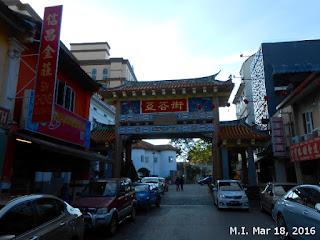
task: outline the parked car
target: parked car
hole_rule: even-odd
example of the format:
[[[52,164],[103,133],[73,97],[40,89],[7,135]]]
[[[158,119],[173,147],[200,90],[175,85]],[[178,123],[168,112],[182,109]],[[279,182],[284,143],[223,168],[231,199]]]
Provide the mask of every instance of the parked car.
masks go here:
[[[294,187],[290,190],[281,198],[277,201],[272,212],[272,217],[280,227],[284,227],[289,236],[294,239],[311,240],[316,240],[320,239],[320,187],[315,185],[300,185]],[[282,239],[287,239],[288,236],[282,235]]]
[[[213,178],[211,177],[206,177],[198,181],[198,184],[202,185],[205,184],[211,183],[213,180]]]
[[[5,240],[14,239],[66,239],[70,240],[75,239],[83,240],[84,226],[83,216],[79,209],[71,207],[69,204],[58,198],[52,195],[38,194],[34,194],[32,195],[28,195],[16,198],[8,202],[0,211],[0,239],[7,239]]]
[[[144,183],[153,183],[157,184],[158,187],[160,192],[161,192],[162,195],[164,195],[164,185],[160,179],[158,178],[160,177],[145,177],[141,179],[141,182]]]
[[[79,197],[71,203],[72,206],[77,207],[84,213],[85,227],[88,228],[99,228],[112,235],[116,234],[119,222],[129,217],[133,221],[135,220],[136,212],[136,205],[137,203],[135,190],[130,179],[128,178],[106,178],[104,179],[94,179],[84,188]]]
[[[136,193],[137,202],[137,206],[145,209],[148,210],[150,209],[152,205],[156,205],[158,207],[160,206],[161,198],[161,194],[158,190],[158,188],[155,184],[141,183],[139,184],[134,184],[135,189]]]
[[[247,196],[245,192],[246,189],[243,188],[239,180],[218,180],[213,188],[213,192],[214,202],[218,209],[224,208],[228,208],[249,209],[249,204]]]
[[[266,212],[271,213],[275,203],[287,192],[293,187],[297,185],[296,183],[288,183],[272,182],[268,182],[263,190],[260,194],[260,209],[262,212]]]

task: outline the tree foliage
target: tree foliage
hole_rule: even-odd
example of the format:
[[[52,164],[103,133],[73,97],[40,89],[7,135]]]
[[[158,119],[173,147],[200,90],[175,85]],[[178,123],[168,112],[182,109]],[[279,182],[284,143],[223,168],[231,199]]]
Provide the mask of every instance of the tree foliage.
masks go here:
[[[142,174],[142,177],[146,177],[150,176],[150,170],[147,170],[149,169],[142,167],[144,168],[141,168],[137,171]]]
[[[187,159],[192,163],[202,163],[202,164],[211,162],[212,160],[212,145],[208,142],[201,139],[199,140],[197,140],[194,145],[190,150],[188,153],[188,155]]]
[[[178,151],[177,155],[181,156],[182,159],[187,159],[188,155],[188,152],[192,149],[195,144],[195,140],[190,138],[182,138],[178,139],[171,139],[170,144],[174,146],[174,147],[179,149],[179,153]]]

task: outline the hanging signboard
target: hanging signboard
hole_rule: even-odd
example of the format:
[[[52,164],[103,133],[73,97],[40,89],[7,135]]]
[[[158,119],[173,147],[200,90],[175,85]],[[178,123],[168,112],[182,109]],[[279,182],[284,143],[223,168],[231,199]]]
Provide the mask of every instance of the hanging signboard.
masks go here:
[[[51,121],[52,112],[54,95],[54,89],[57,72],[59,50],[60,48],[60,33],[62,13],[62,6],[54,6],[45,8],[44,16],[42,26],[40,46],[39,53],[38,66],[36,78],[35,99],[32,120],[33,123],[43,123]]]
[[[319,159],[320,157],[320,137],[316,137],[296,144],[290,146],[290,156],[291,162],[297,162],[310,160]]]
[[[286,156],[286,149],[285,142],[284,131],[283,122],[281,117],[274,117],[272,118],[271,119],[272,135],[273,153],[275,157],[281,157]]]

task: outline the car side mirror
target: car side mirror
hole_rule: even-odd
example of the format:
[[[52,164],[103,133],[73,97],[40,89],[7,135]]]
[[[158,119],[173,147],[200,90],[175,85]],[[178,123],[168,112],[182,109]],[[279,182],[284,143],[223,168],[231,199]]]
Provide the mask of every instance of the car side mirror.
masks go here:
[[[318,203],[315,205],[315,209],[319,212],[320,212],[320,203]]]
[[[214,186],[213,191],[217,191],[217,188],[215,187]]]

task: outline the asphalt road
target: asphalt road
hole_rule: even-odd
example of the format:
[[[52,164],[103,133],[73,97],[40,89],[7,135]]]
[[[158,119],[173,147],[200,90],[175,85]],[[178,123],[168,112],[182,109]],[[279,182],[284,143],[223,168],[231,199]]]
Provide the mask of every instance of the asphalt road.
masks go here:
[[[115,237],[103,237],[99,234],[92,232],[86,234],[86,239],[94,239],[101,240],[105,239],[120,240],[211,240],[227,240],[238,239],[253,240],[266,239],[270,240],[279,239],[279,237],[274,235],[276,225],[270,216],[260,212],[257,203],[252,202],[249,211],[229,210],[219,210],[214,206],[212,196],[208,191],[208,187],[195,184],[189,184],[184,186],[184,191],[176,192],[175,186],[170,186],[169,191],[163,196],[160,208],[154,206],[147,212],[142,210],[137,212],[136,222],[125,221],[121,224]]]

